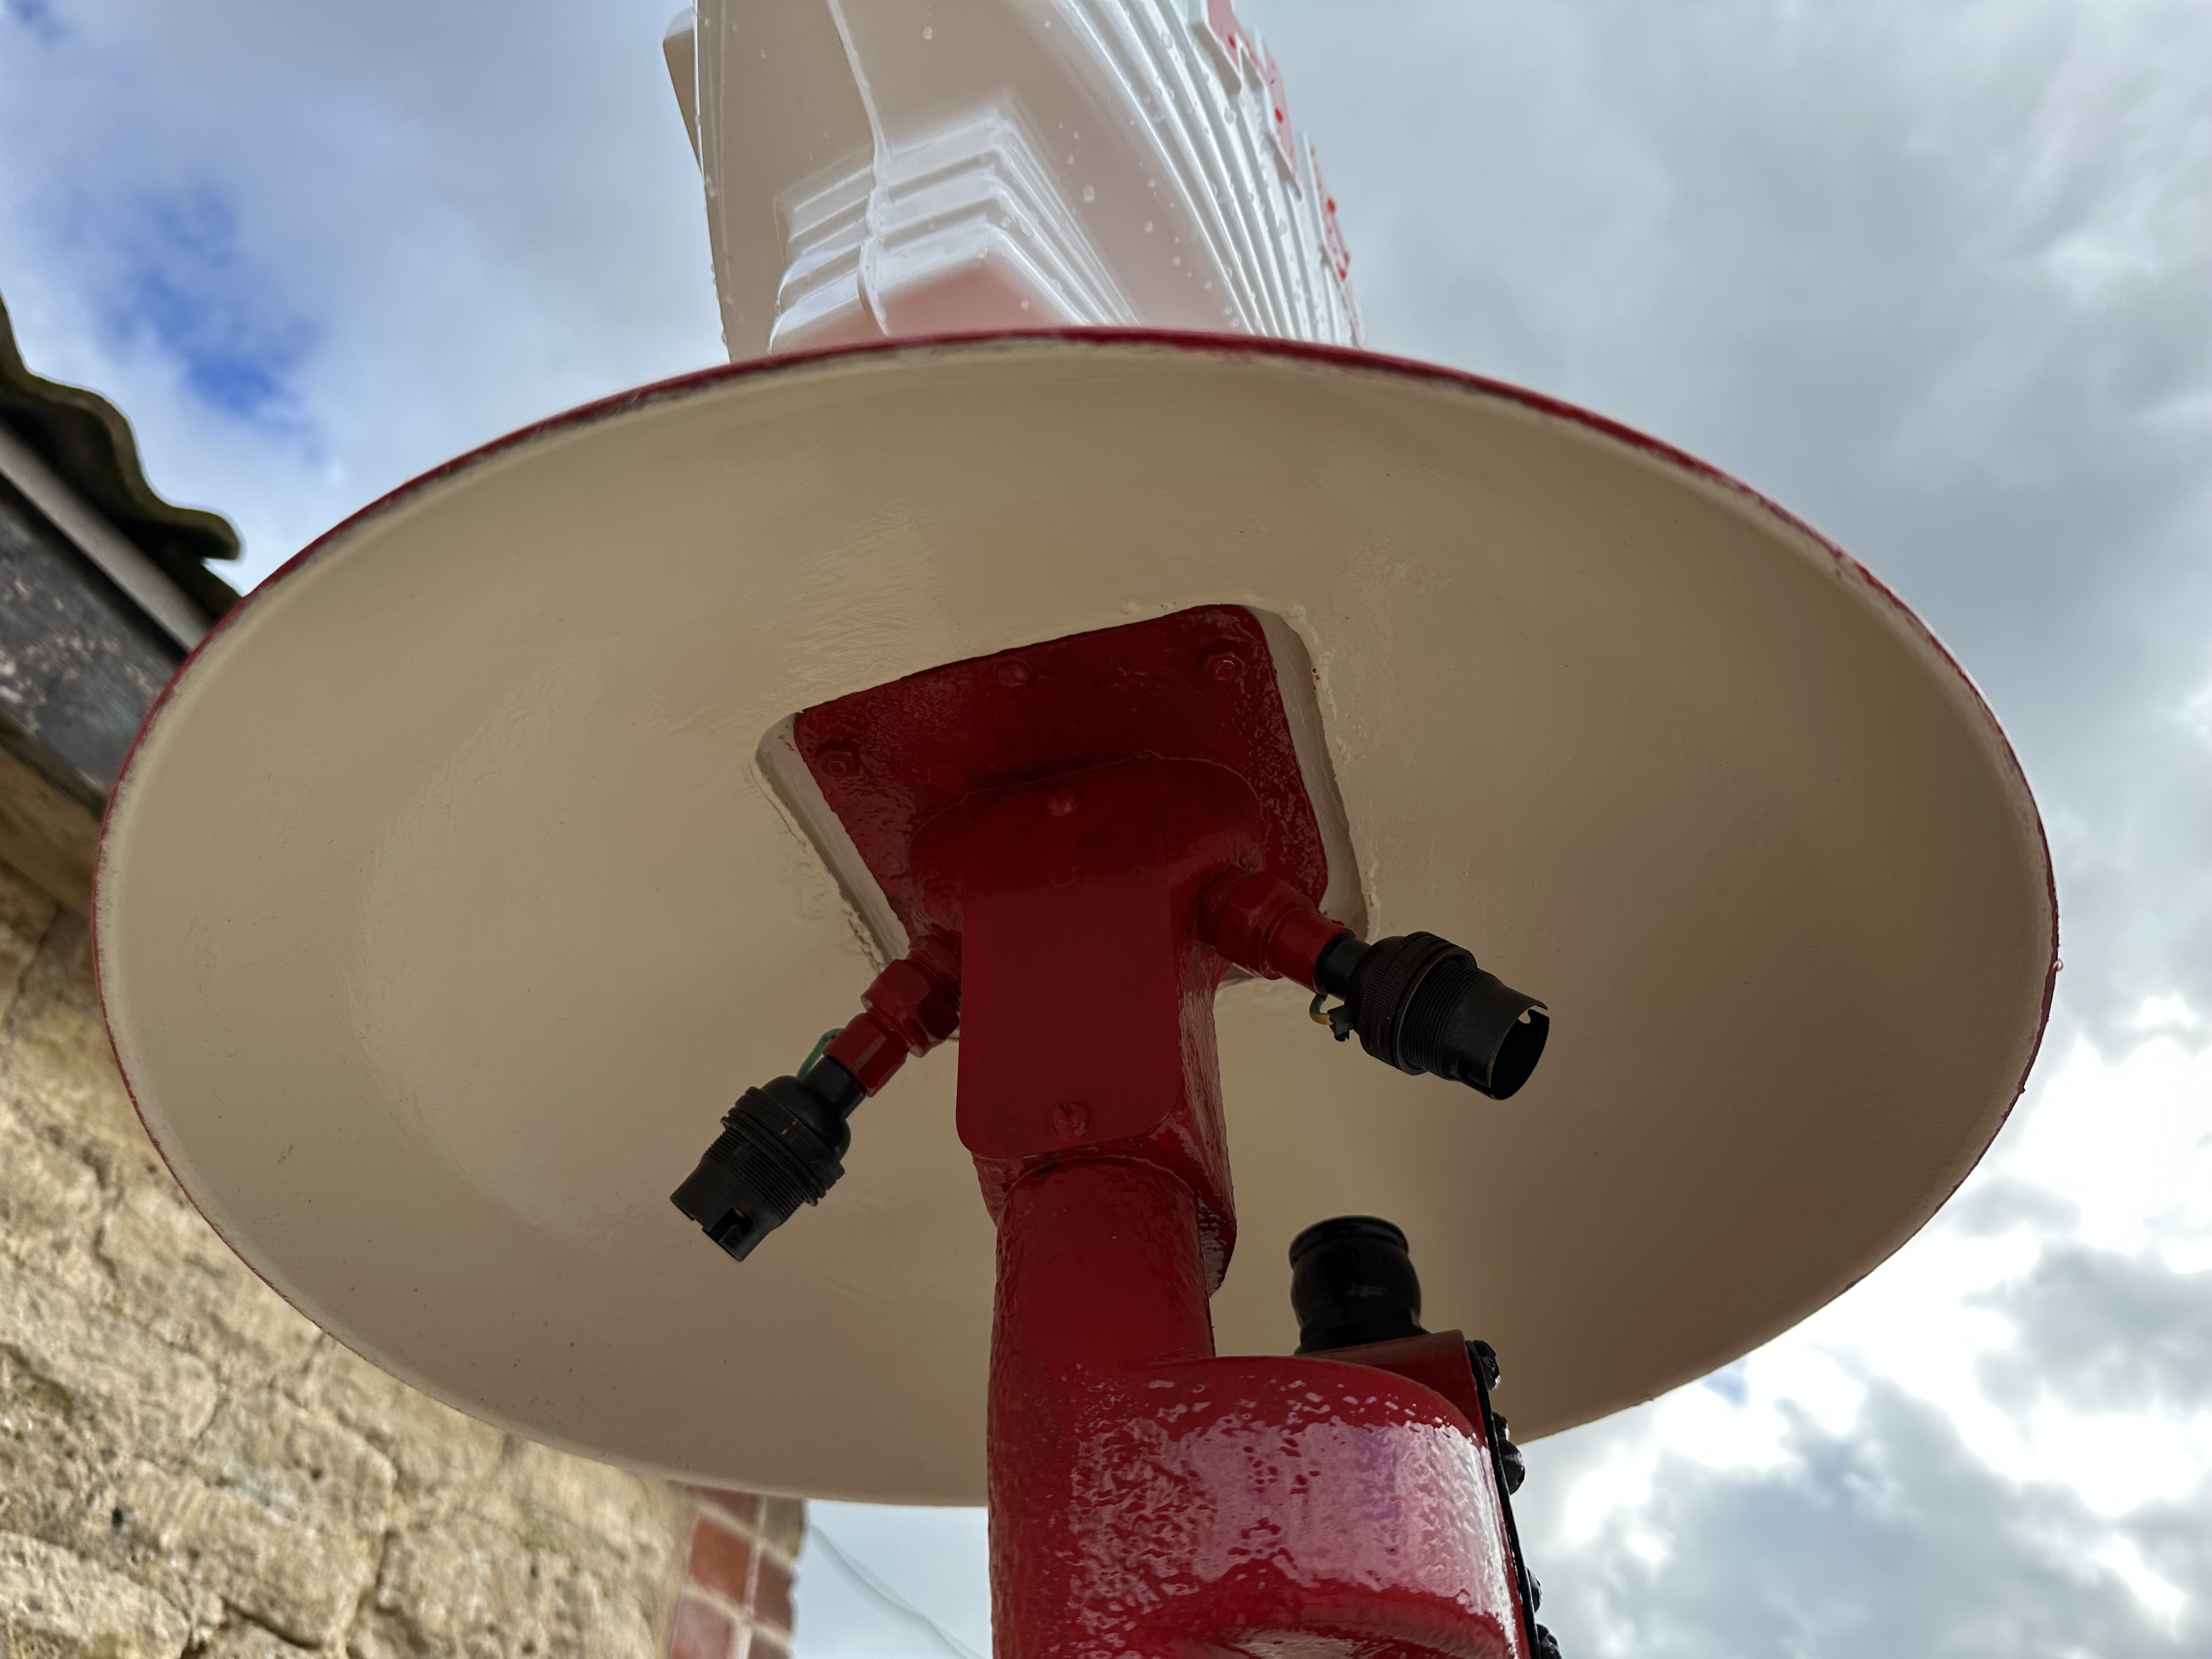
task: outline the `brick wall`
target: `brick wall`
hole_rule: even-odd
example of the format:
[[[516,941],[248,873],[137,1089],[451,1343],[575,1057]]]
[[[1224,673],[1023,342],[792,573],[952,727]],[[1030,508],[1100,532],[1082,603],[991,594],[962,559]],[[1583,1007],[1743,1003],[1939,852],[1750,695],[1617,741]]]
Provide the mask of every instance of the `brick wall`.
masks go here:
[[[503,1435],[411,1391],[324,1337],[238,1264],[182,1198],[142,1132],[112,1065],[91,983],[84,921],[0,863],[0,1659],[278,1659],[308,1652],[369,1659],[654,1659],[667,1650],[678,1583],[691,1568],[675,1639],[696,1644],[708,1615],[788,1637],[788,1565],[799,1536],[797,1506],[732,1498],[707,1504],[665,1486]],[[765,1634],[752,1652],[781,1658]]]
[[[792,1641],[793,1569],[804,1535],[804,1508],[799,1501],[715,1489],[697,1490],[688,1538],[684,1572],[671,1623],[670,1659],[787,1659]]]

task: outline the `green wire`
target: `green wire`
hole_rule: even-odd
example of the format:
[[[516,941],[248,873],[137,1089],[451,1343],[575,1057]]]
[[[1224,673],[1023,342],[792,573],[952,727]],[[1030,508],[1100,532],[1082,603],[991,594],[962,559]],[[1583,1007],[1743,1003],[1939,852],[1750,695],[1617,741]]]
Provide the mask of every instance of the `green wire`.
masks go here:
[[[825,1032],[818,1040],[796,1074],[803,1079],[817,1062],[830,1042],[841,1035],[844,1028],[839,1027]]]

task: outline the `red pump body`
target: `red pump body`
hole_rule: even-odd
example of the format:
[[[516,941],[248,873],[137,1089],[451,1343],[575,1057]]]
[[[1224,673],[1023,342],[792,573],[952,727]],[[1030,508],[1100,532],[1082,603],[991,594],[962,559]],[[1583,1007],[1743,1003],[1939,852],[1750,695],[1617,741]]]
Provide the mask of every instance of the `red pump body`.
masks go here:
[[[1462,1340],[1448,1334],[1316,1358],[1217,1357],[1206,1306],[1234,1249],[1236,1225],[1212,1020],[1213,991],[1231,968],[1311,982],[1318,953],[1343,930],[1313,906],[1328,871],[1263,635],[1250,613],[1220,606],[940,668],[802,713],[794,734],[816,780],[919,945],[869,988],[867,1012],[827,1049],[872,1092],[901,1060],[962,1028],[957,1120],[1000,1231],[988,1437],[995,1650],[1010,1659],[1193,1659],[1210,1654],[1522,1659],[1532,1648],[1481,1399]]]

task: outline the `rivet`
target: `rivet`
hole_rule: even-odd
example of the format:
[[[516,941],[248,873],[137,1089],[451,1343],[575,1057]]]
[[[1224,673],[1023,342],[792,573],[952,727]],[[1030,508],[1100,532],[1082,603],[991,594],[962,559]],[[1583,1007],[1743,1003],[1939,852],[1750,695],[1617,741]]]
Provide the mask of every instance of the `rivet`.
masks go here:
[[[854,750],[847,744],[832,743],[823,746],[817,750],[815,758],[817,769],[823,775],[834,779],[846,779],[855,775],[859,769],[859,757]]]
[[[1227,684],[1239,679],[1245,672],[1246,664],[1243,654],[1235,647],[1225,644],[1216,647],[1206,653],[1203,664],[1204,671],[1208,678],[1218,683]]]

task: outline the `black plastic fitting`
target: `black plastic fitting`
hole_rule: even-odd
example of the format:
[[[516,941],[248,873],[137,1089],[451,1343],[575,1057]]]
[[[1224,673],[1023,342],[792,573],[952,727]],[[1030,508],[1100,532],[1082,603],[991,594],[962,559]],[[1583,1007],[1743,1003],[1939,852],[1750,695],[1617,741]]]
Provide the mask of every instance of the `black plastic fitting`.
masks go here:
[[[1300,1327],[1299,1355],[1426,1334],[1419,1323],[1420,1291],[1403,1232],[1391,1223],[1375,1217],[1347,1216],[1321,1222],[1302,1231],[1291,1244],[1291,1303]]]
[[[672,1202],[735,1260],[744,1260],[768,1234],[787,1221],[802,1203],[817,1204],[843,1173],[842,1158],[850,1144],[847,1117],[866,1097],[856,1080],[836,1060],[817,1059],[803,1077],[784,1076],[746,1091],[721,1121],[722,1131],[689,1177],[672,1194]]]
[[[1316,988],[1343,1000],[1328,1017],[1339,1042],[1356,1032],[1368,1054],[1409,1074],[1431,1073],[1463,1084],[1493,1099],[1508,1099],[1528,1079],[1541,1056],[1548,1035],[1549,1018],[1544,1004],[1480,968],[1471,952],[1433,934],[1417,933],[1364,944],[1347,931],[1322,950],[1316,968]]]

